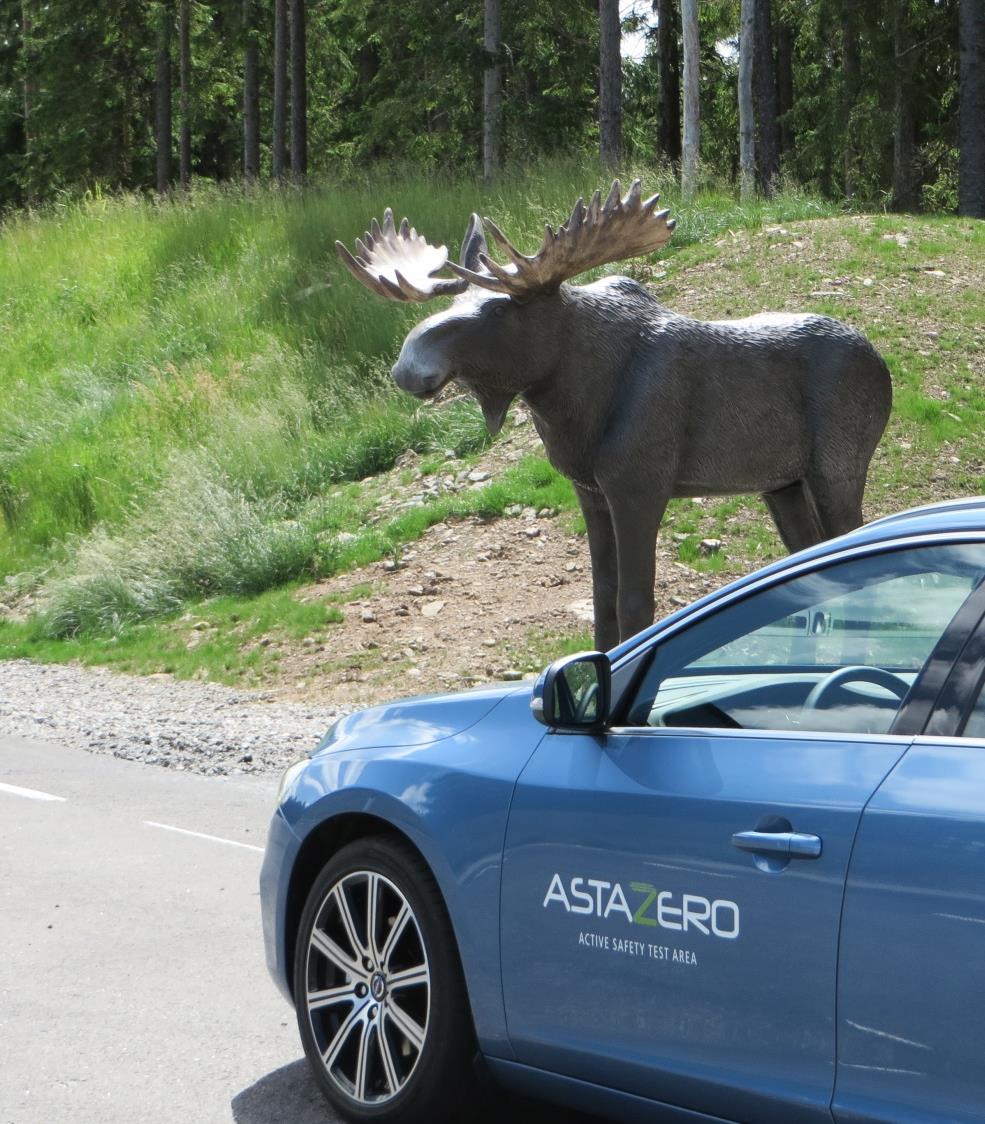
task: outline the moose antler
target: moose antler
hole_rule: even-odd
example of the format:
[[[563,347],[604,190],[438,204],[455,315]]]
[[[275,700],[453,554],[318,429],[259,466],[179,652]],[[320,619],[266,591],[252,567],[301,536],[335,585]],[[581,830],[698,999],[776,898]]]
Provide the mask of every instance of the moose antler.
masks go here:
[[[410,226],[406,217],[396,229],[392,209],[386,208],[382,228],[376,219],[372,219],[371,230],[355,241],[357,256],[353,256],[342,242],[336,241],[335,245],[343,262],[356,279],[372,291],[385,298],[403,301],[424,301],[436,296],[460,293],[467,287],[468,281],[460,278],[438,278],[434,276],[449,263],[446,246],[432,246]]]
[[[635,179],[625,199],[621,199],[621,185],[615,180],[604,203],[597,189],[587,207],[580,197],[566,222],[556,232],[547,224],[541,249],[532,257],[520,253],[490,218],[483,219],[486,229],[510,259],[511,265],[501,266],[484,253],[478,256],[486,272],[479,273],[453,263],[448,266],[462,278],[475,285],[520,297],[535,292],[553,291],[565,280],[599,265],[649,253],[663,246],[671,237],[676,221],[668,219],[669,210],[654,211],[660,195],[641,201],[641,182]]]

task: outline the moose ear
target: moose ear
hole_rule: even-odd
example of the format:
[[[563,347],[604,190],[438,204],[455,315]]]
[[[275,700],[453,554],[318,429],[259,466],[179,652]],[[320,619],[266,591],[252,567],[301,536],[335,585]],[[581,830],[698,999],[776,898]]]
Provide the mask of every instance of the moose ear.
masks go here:
[[[482,221],[478,214],[473,213],[470,218],[468,227],[463,240],[459,265],[474,272],[479,272],[482,268],[479,258],[479,254],[488,254],[488,247],[484,235]]]

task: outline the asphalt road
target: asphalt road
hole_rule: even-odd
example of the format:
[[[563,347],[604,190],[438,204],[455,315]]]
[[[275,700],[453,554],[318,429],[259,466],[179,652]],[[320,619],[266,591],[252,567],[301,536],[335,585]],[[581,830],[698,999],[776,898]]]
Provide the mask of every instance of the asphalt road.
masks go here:
[[[302,1059],[293,1011],[276,990],[263,963],[257,880],[277,778],[209,778],[18,739],[0,738],[0,1124],[213,1124],[330,1124],[338,1119],[329,1112]],[[527,1104],[519,1115],[547,1124],[573,1117]]]
[[[258,907],[257,879],[276,778],[206,778],[22,740],[4,739],[0,741],[0,1115],[1,1124],[203,1122],[326,1124],[331,1119],[300,1058],[294,1014],[273,986],[264,966]]]

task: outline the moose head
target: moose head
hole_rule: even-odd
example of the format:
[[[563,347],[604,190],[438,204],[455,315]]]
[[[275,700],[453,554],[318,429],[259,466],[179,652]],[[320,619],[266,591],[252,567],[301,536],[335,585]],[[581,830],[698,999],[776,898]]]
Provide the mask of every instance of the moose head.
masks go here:
[[[422,399],[431,398],[453,379],[475,395],[491,433],[498,432],[514,397],[525,400],[551,462],[573,481],[586,521],[592,563],[596,645],[605,649],[653,621],[656,536],[670,497],[761,492],[788,549],[799,549],[859,525],[867,466],[888,418],[891,400],[890,373],[863,336],[837,321],[814,315],[763,314],[736,321],[702,322],[671,312],[629,278],[612,277],[581,287],[565,283],[590,268],[655,251],[668,243],[675,225],[654,195],[644,200],[638,179],[624,198],[617,180],[604,201],[597,190],[586,207],[581,198],[558,231],[547,225],[541,247],[532,257],[522,254],[490,219],[471,215],[458,264],[450,261],[446,247],[430,245],[405,219],[396,227],[391,209],[356,244],[355,256],[339,241],[335,244],[348,270],[371,291],[387,299],[412,302],[453,295],[452,306],[419,323],[407,336],[392,372],[396,385]],[[509,261],[502,265],[490,256],[485,230]]]
[[[459,264],[449,261],[446,246],[432,247],[405,220],[396,229],[391,209],[385,210],[382,228],[374,219],[371,230],[356,242],[358,257],[353,257],[341,242],[335,243],[341,257],[355,277],[378,295],[401,301],[424,301],[444,294],[457,296],[451,307],[423,321],[408,334],[392,372],[396,385],[422,399],[434,396],[453,378],[462,384],[477,398],[491,433],[499,432],[511,401],[548,377],[557,349],[557,334],[563,315],[559,291],[565,281],[596,266],[655,251],[667,243],[675,226],[667,210],[656,210],[659,194],[643,201],[640,181],[635,181],[624,201],[617,180],[604,202],[597,190],[587,207],[579,198],[567,222],[555,231],[547,224],[541,248],[534,256],[521,255],[493,221],[472,215],[463,241]],[[504,267],[490,257],[482,225],[510,260]],[[446,268],[458,276],[453,278],[436,276]]]

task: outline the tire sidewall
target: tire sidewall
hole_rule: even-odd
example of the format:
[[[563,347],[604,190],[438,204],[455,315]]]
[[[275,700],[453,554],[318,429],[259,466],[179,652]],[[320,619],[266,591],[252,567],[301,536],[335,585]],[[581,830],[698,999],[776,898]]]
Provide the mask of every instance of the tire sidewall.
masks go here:
[[[474,1036],[458,954],[441,894],[425,862],[404,843],[374,836],[347,845],[332,857],[314,882],[301,916],[295,952],[293,981],[299,1031],[310,1064],[321,1089],[333,1105],[349,1119],[386,1124],[408,1124],[454,1118],[457,1108],[463,1101],[475,1052]],[[430,979],[430,1005],[424,1046],[408,1081],[395,1097],[378,1106],[360,1104],[338,1087],[325,1070],[303,998],[307,983],[308,950],[312,929],[331,888],[349,874],[368,870],[388,878],[403,894],[414,915],[428,964]]]

